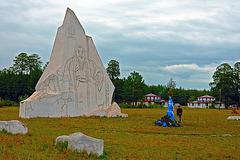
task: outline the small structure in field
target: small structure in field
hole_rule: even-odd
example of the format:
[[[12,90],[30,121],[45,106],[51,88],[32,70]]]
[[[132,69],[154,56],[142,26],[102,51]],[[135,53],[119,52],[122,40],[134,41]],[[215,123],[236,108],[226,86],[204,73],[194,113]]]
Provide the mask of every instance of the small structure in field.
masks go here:
[[[168,101],[164,100],[161,99],[161,96],[153,94],[154,93],[150,93],[146,95],[144,95],[144,100],[139,100],[136,102],[132,102],[129,104],[134,105],[140,105],[142,104],[148,106],[156,104],[163,104],[164,107],[168,107]]]
[[[207,95],[203,95],[205,96],[196,97],[199,99],[196,101],[188,102],[187,105],[189,108],[210,108],[208,107],[214,104],[214,107],[217,108],[225,108],[225,104],[222,102],[214,101],[216,100],[215,97]]]

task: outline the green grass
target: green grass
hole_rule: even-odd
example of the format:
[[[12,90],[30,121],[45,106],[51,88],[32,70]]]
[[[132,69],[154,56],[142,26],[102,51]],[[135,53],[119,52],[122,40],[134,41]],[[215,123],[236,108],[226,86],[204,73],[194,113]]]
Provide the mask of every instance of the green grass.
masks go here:
[[[19,134],[15,135],[7,134],[4,132],[0,132],[0,159],[238,159],[240,156],[240,121],[232,120],[227,120],[227,117],[232,115],[231,110],[205,109],[192,109],[185,107],[183,108],[182,127],[165,127],[155,126],[154,122],[166,114],[167,109],[122,109],[122,112],[128,114],[129,118],[114,118],[86,117],[64,118],[42,118],[22,119],[18,117],[19,107],[4,107],[0,109],[0,121],[6,121],[16,119],[28,125],[28,134],[24,135]],[[104,140],[104,156],[98,157],[95,155],[90,155],[69,150],[65,147],[58,147],[54,146],[55,139],[61,135],[69,135],[76,132],[81,132],[86,135],[96,138]],[[222,136],[225,134],[231,134],[231,136]]]

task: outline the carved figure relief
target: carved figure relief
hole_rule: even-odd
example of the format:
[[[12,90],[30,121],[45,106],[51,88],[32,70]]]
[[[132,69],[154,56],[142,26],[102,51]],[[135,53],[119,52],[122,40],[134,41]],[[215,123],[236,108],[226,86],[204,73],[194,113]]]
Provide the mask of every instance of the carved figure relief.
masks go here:
[[[71,23],[69,26],[68,24],[67,31],[68,36],[67,39],[67,47],[70,48],[72,47],[71,44],[77,45],[76,44],[75,32],[75,28]]]
[[[36,88],[36,91],[26,100],[20,104],[20,117],[43,116],[70,116],[86,115],[97,111],[102,110],[111,105],[111,98],[114,87],[107,76],[107,74],[103,66],[93,43],[90,37],[86,35],[84,30],[73,12],[69,9],[68,9],[62,25],[58,30],[51,58],[49,64],[43,74]],[[50,113],[54,111],[57,112]]]
[[[107,83],[105,83],[105,102],[108,107],[109,104],[109,84]]]
[[[61,91],[58,78],[56,75],[53,74],[51,75],[44,81],[38,86],[38,90],[42,92],[42,94],[60,94],[61,92]]]

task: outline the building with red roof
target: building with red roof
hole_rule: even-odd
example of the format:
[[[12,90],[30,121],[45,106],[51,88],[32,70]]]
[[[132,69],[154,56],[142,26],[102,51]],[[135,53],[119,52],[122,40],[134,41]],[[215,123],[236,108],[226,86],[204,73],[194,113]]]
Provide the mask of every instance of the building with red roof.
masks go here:
[[[168,102],[169,101],[161,100],[161,96],[156,95],[152,93],[148,93],[150,94],[144,95],[144,100],[137,101],[137,105],[144,104],[147,106],[155,104],[163,104],[165,108],[166,106],[167,108]],[[133,104],[132,102],[131,104]]]
[[[215,100],[216,100],[215,97],[207,95],[203,95],[205,96],[197,97],[199,99],[196,101],[188,102],[187,104],[189,108],[209,108],[209,105],[210,107],[213,103],[214,102],[215,102],[214,104],[215,106],[213,107],[218,108],[225,108],[225,104],[223,102],[219,102],[217,101],[216,103]]]

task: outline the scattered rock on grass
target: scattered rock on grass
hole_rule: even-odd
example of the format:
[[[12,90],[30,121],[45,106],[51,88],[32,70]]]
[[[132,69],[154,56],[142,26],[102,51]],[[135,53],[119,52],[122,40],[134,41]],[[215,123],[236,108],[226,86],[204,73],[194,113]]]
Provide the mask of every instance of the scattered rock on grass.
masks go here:
[[[27,125],[17,120],[13,120],[9,121],[0,121],[0,131],[3,130],[5,130],[10,133],[14,134],[18,134],[18,133],[22,134],[26,134],[28,131]]]
[[[90,153],[97,154],[99,156],[103,154],[104,142],[103,140],[94,138],[87,136],[80,132],[76,132],[78,133],[74,133],[68,136],[64,135],[65,136],[60,136],[56,138],[55,145],[59,142],[63,142],[68,141],[68,148],[73,150],[77,150],[81,152],[85,150],[89,155]]]
[[[240,120],[240,116],[230,116],[226,119],[231,120]]]
[[[56,138],[55,145],[59,142],[61,143],[62,141],[62,143],[66,141],[68,141],[69,136],[63,135],[64,136],[59,136]]]
[[[231,136],[231,134],[224,134],[221,136]]]

